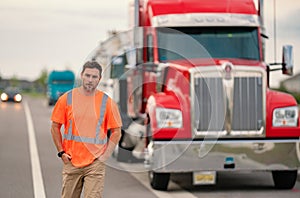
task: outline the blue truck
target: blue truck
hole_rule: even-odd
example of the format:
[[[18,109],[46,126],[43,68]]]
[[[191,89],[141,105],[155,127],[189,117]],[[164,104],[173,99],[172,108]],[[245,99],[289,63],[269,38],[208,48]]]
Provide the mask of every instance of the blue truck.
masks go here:
[[[54,105],[60,96],[66,92],[70,90],[74,87],[75,80],[75,76],[73,72],[69,70],[58,71],[54,70],[49,73],[47,81],[47,94],[48,104],[49,106]]]

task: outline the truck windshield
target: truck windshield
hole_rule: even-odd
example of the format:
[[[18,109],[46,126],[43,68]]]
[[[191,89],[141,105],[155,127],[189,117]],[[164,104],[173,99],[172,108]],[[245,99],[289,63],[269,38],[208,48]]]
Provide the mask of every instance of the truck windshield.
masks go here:
[[[182,59],[205,58],[233,58],[255,60],[259,60],[259,54],[258,35],[257,28],[253,27],[201,27],[203,28],[195,27],[180,27],[176,28],[157,28],[159,61],[166,62],[170,60]]]

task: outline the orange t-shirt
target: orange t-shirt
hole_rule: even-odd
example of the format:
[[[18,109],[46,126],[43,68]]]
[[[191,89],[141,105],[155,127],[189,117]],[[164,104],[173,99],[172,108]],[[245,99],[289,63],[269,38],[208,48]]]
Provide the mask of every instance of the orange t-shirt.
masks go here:
[[[100,112],[102,100],[104,93],[98,90],[96,90],[95,96],[86,96],[80,93],[78,87],[72,90],[72,104],[68,105],[67,102],[67,93],[60,97],[53,110],[51,120],[55,122],[63,124],[65,129],[64,134],[67,134],[71,128],[73,135],[88,138],[95,138],[98,121],[100,117]],[[107,145],[105,144],[96,144],[81,142],[76,142],[76,140],[69,140],[63,139],[63,148],[65,152],[72,156],[72,160],[71,161],[74,166],[82,167],[90,164],[104,152]],[[99,139],[104,140],[107,136],[107,130],[113,128],[118,128],[122,126],[122,124],[118,108],[115,102],[109,97],[108,97],[104,112],[103,120],[100,129]],[[70,127],[70,121],[72,122]]]

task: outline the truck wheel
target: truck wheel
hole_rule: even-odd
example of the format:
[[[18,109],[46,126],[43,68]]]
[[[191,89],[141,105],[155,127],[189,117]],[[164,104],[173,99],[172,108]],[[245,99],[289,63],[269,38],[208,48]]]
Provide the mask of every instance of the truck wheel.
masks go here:
[[[122,142],[125,141],[126,143],[126,137],[125,137],[126,135],[124,130],[121,131],[122,135],[121,138],[119,142],[118,149],[115,155],[118,162],[124,162],[129,163],[136,162],[136,160],[134,156],[133,157],[132,152],[134,148],[135,147],[126,147],[126,148],[122,146]]]
[[[294,171],[272,171],[272,175],[275,187],[275,188],[280,189],[292,189],[294,186],[296,182],[297,176],[297,170],[292,170]]]
[[[170,173],[158,173],[151,171],[149,173],[149,177],[150,183],[153,189],[166,191],[167,189],[170,177]]]
[[[118,148],[117,157],[117,161],[120,162],[131,162],[132,154],[132,149],[122,148],[120,145]]]

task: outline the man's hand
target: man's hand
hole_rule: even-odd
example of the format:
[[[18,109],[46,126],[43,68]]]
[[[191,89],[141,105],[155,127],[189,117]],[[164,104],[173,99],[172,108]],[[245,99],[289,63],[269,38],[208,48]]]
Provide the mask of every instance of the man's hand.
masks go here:
[[[111,131],[112,132],[106,149],[104,153],[98,158],[101,162],[105,162],[112,154],[121,137],[121,128],[112,128]]]
[[[64,164],[70,163],[71,159],[72,159],[70,155],[66,153],[64,153],[61,158]]]

